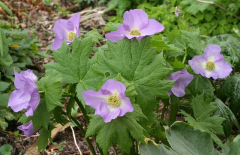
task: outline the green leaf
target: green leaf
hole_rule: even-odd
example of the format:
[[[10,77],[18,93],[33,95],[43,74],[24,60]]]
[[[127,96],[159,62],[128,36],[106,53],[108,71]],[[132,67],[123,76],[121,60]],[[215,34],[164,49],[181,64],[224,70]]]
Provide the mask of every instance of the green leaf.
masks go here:
[[[182,155],[216,155],[221,154],[214,148],[213,143],[211,137],[208,133],[199,130],[183,122],[175,122],[170,128],[168,127],[164,127],[166,128],[166,132],[167,138],[173,150],[177,152],[177,154]]]
[[[3,117],[0,117],[0,127],[4,130],[7,128],[8,124]]]
[[[11,152],[13,148],[11,145],[7,144],[6,144],[0,147],[0,154],[5,155],[11,155]],[[2,2],[1,1],[1,3],[2,3]]]
[[[9,94],[0,94],[0,108],[4,108],[7,107],[8,104]]]
[[[48,125],[51,117],[51,115],[48,111],[46,103],[44,100],[41,100],[38,106],[35,111],[33,116],[32,119],[34,130],[36,130],[40,128],[42,126],[44,127],[41,129],[48,129]]]
[[[175,56],[175,59],[172,65],[174,69],[174,70],[178,71],[183,69],[184,67],[185,69],[185,65],[180,61],[178,61],[178,60]]]
[[[66,118],[62,116],[62,113],[63,111],[61,107],[56,107],[53,111],[54,119],[55,117],[56,122],[61,124],[64,125],[69,122]]]
[[[194,0],[185,0],[181,1],[180,5],[182,5],[186,7],[187,8],[186,11],[194,15],[195,15],[200,11],[202,12],[208,8],[211,4],[203,3],[198,2]],[[217,0],[213,0],[211,1],[215,1]]]
[[[90,60],[89,61],[90,54],[92,51],[92,47],[94,43],[93,40],[92,35],[88,36],[90,37],[86,37],[80,40],[76,37],[72,45],[72,52],[70,52],[70,48],[64,41],[61,47],[58,51],[54,51],[53,54],[54,58],[57,63],[49,63],[45,65],[47,75],[49,73],[50,73],[54,70],[55,70],[62,76],[61,81],[68,84],[74,84],[78,83],[76,90],[77,92],[77,96],[85,106],[85,103],[82,97],[82,92],[86,90],[95,89],[98,84],[104,77],[100,75],[100,76],[94,72],[90,70],[90,69],[95,62],[98,54],[96,53],[94,57]]]
[[[230,151],[229,149],[228,155],[236,155],[240,154],[240,146],[239,148],[240,144],[240,135],[236,136],[238,137],[235,137],[232,143],[230,143],[229,147]]]
[[[223,128],[221,124],[225,119],[216,115],[212,115],[218,108],[210,103],[210,101],[206,100],[204,100],[204,94],[197,96],[196,97],[192,99],[191,105],[193,109],[194,116],[195,118],[183,111],[180,112],[184,115],[185,115],[185,119],[188,123],[197,128],[204,131],[208,132],[217,143],[219,142],[221,147],[222,147],[221,139],[220,141],[217,136],[213,135],[216,134],[224,135]]]
[[[8,88],[11,83],[3,82],[5,81],[0,81],[0,91],[4,91]]]
[[[218,97],[224,101],[229,97],[230,98],[229,103],[230,101],[230,108],[235,115],[239,112],[240,108],[240,103],[239,105],[240,99],[240,74],[236,74],[228,78],[227,79],[221,87],[221,88],[218,94]]]
[[[19,118],[18,122],[19,122],[23,124],[27,124],[32,118],[31,117],[27,117],[26,114],[24,114]]]
[[[45,150],[46,146],[47,148],[48,143],[48,139],[51,139],[51,131],[45,130],[47,129],[42,128],[40,131],[40,133],[39,137],[37,141],[38,147],[38,152],[42,151],[40,150]]]
[[[62,97],[62,86],[60,82],[60,78],[59,74],[55,71],[49,75],[42,78],[38,81],[37,86],[39,90],[40,91],[44,91],[44,98],[46,103],[47,109],[49,112],[55,108],[57,106],[63,107],[61,106],[63,106],[60,100]]]
[[[96,43],[100,44],[99,40],[105,39],[102,37],[103,36],[99,34],[97,30],[98,29],[94,29],[90,31],[83,37],[87,38],[91,38],[92,40],[92,42],[98,42]]]
[[[112,31],[116,31],[119,26],[120,24],[121,26],[121,23],[117,23],[109,22],[106,24],[104,25],[109,29],[107,30],[111,32]]]
[[[204,93],[205,98],[210,98],[214,96],[214,90],[212,85],[209,79],[204,77],[200,75],[194,75],[194,79],[193,80],[187,87],[190,91],[190,93],[194,96],[199,95],[197,94],[202,94]]]
[[[105,76],[105,73],[111,74],[105,80],[109,79],[114,78],[120,73],[123,78],[129,83],[132,83],[138,95],[136,98],[136,102],[140,105],[146,115],[152,111],[156,106],[156,101],[155,96],[165,98],[169,98],[167,93],[171,88],[174,82],[165,80],[168,77],[172,70],[171,68],[167,68],[167,64],[163,57],[163,53],[157,54],[155,49],[150,47],[151,43],[150,37],[146,37],[139,42],[135,39],[131,40],[127,39],[122,40],[115,43],[109,41],[108,46],[109,52],[98,51],[98,60],[96,65],[95,63],[92,67],[93,72],[102,76]],[[81,92],[80,90],[77,90],[78,93]]]
[[[197,29],[197,31],[192,30],[190,31],[181,30],[181,36],[183,40],[189,47],[193,49],[193,51],[190,51],[192,52],[188,54],[193,57],[193,56],[198,55],[202,55],[204,50],[206,46],[204,41],[201,40],[200,33],[199,29]]]
[[[133,106],[135,111],[127,113],[122,117],[118,117],[110,122],[109,123],[105,123],[100,115],[92,115],[91,114],[92,118],[88,127],[85,137],[88,137],[97,133],[97,137],[96,140],[99,145],[102,149],[105,155],[108,151],[112,143],[117,141],[117,143],[120,149],[128,154],[130,153],[131,146],[133,145],[132,143],[131,136],[137,140],[137,141],[145,143],[144,142],[144,128],[137,122],[141,119],[146,119],[146,118],[143,114],[140,107],[138,105],[134,104]]]
[[[225,105],[220,99],[216,98],[215,97],[215,101],[212,103],[217,106],[219,111],[220,116],[226,119],[227,122],[223,124],[226,124],[222,126],[225,127],[225,126],[228,127],[229,125],[229,131],[230,129],[229,133],[231,133],[232,129],[231,121],[232,123],[233,121],[233,125],[234,123],[236,127],[239,128],[239,124],[235,116],[232,111],[228,108],[229,107]],[[228,135],[224,134],[227,136],[230,136],[230,134]]]
[[[159,35],[154,35],[153,34],[152,39],[151,47],[156,47],[157,52],[159,53],[163,51],[164,50],[169,50],[169,46],[163,41],[161,36]]]
[[[183,52],[187,47],[186,43],[183,40],[181,36],[181,35],[180,31],[176,28],[174,30],[168,33],[166,38],[163,37],[163,40],[170,49],[174,51],[181,52],[183,54],[185,53]]]
[[[4,3],[0,1],[0,7],[4,10],[9,14],[12,16],[12,12]]]
[[[10,112],[10,108],[2,108],[4,109],[0,109],[0,117],[5,118],[8,120],[12,120],[17,118]]]
[[[158,145],[154,142],[151,140],[146,144],[142,144],[142,142],[139,146],[140,155],[177,155],[177,153],[167,146],[163,144],[158,144]]]
[[[5,35],[2,29],[0,27],[0,64],[7,66],[10,66],[13,62],[12,57],[9,55],[8,50],[8,43]]]

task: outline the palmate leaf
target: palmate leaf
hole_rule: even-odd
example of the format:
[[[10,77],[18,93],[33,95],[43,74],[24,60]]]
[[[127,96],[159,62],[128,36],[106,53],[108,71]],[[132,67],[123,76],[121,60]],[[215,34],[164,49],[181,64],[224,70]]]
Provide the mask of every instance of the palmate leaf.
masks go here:
[[[209,79],[200,75],[195,75],[193,80],[187,87],[190,91],[191,95],[195,96],[199,94],[203,94],[204,92],[204,97],[206,98],[210,98],[214,96],[214,90],[212,85]]]
[[[189,31],[181,30],[181,36],[184,42],[186,42],[187,45],[192,49],[194,50],[190,52],[188,52],[189,55],[193,57],[193,56],[198,55],[202,55],[204,50],[206,47],[205,42],[201,40],[200,33],[199,29],[194,31],[195,30]]]
[[[40,80],[38,81],[37,86],[39,90],[40,91],[44,91],[44,98],[46,103],[47,109],[49,112],[55,108],[57,106],[62,106],[60,100],[62,97],[62,86],[60,82],[60,78],[61,79],[58,73],[59,72],[54,71],[49,75],[47,75]]]
[[[49,63],[45,65],[46,71],[46,73],[50,73],[54,70],[58,71],[58,73],[62,76],[61,81],[68,84],[77,84],[78,82],[77,89],[77,95],[80,100],[84,103],[84,101],[82,97],[82,92],[86,90],[90,90],[90,89],[94,90],[98,84],[104,77],[105,76],[100,76],[95,74],[95,73],[90,70],[91,66],[95,63],[96,59],[95,57],[90,60],[89,61],[90,54],[92,51],[92,47],[95,43],[96,39],[95,37],[100,38],[98,34],[93,34],[98,32],[95,31],[91,31],[86,34],[84,38],[80,40],[76,37],[72,45],[72,51],[71,51],[69,46],[64,42],[62,44],[61,48],[58,50],[53,52],[53,54],[54,58],[57,63]]]
[[[144,128],[137,122],[141,119],[146,119],[146,118],[143,114],[140,107],[136,104],[133,105],[135,111],[127,113],[122,117],[118,117],[110,122],[109,123],[105,123],[100,115],[91,115],[92,118],[88,127],[85,137],[88,137],[97,133],[97,137],[96,140],[99,145],[102,149],[105,155],[107,152],[113,142],[117,142],[118,145],[120,149],[128,154],[129,154],[132,144],[131,136],[137,140],[137,141],[145,143],[144,142]]]
[[[210,133],[210,134],[215,142],[222,147],[223,146],[221,140],[214,134],[224,135],[223,128],[221,124],[225,119],[216,115],[211,116],[218,108],[210,103],[210,101],[206,100],[204,100],[204,95],[202,94],[203,95],[199,95],[192,99],[191,105],[193,109],[194,117],[193,117],[185,112],[183,111],[180,112],[184,115],[185,115],[185,120],[190,124],[195,127],[199,129],[207,132]]]
[[[92,66],[92,71],[103,76],[107,73],[109,74],[108,79],[116,77],[120,73],[123,78],[129,83],[133,84],[135,89],[138,94],[136,101],[141,107],[145,115],[149,114],[156,106],[156,101],[155,96],[165,98],[169,97],[167,93],[171,88],[174,82],[165,80],[169,75],[173,69],[166,67],[166,62],[163,57],[162,53],[157,55],[155,48],[150,48],[151,42],[150,37],[146,37],[139,42],[135,39],[131,40],[125,39],[116,43],[108,41],[108,52],[105,52],[99,49],[97,56],[97,63]]]

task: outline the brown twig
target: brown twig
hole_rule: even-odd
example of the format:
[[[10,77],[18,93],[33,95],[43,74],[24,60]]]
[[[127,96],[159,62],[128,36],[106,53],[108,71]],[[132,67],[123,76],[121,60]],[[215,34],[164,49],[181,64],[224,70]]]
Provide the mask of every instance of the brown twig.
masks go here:
[[[195,0],[198,2],[202,3],[211,4],[216,6],[227,12],[229,12],[229,10],[228,10],[222,6],[214,2],[210,1],[209,1]],[[235,17],[239,19],[240,18],[236,15],[232,15]]]

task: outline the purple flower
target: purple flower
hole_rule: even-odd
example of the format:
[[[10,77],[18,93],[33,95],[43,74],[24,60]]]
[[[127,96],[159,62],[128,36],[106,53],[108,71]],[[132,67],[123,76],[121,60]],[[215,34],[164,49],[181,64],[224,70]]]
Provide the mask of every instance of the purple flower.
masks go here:
[[[18,126],[17,128],[25,133],[23,134],[29,136],[29,137],[35,133],[32,122],[31,120],[30,122],[24,125]]]
[[[56,37],[54,41],[51,45],[51,50],[56,49],[54,50],[58,50],[61,46],[62,42],[65,40],[67,44],[71,44],[73,41],[76,35],[78,38],[80,35],[79,25],[80,21],[80,14],[78,13],[76,14],[68,20],[62,19],[56,21],[54,25],[53,30],[56,35]]]
[[[178,71],[173,73],[169,76],[167,80],[175,80],[175,82],[172,88],[168,93],[169,97],[172,93],[176,96],[179,97],[181,97],[185,95],[185,88],[193,79],[193,75],[189,74],[186,69],[181,70],[183,71]]]
[[[133,110],[134,110],[129,98],[125,96],[125,93],[126,89],[125,85],[120,82],[116,81],[112,79],[108,79],[105,83],[100,90],[96,92],[92,90],[89,90],[82,93],[84,99],[86,104],[94,108],[95,110],[95,114],[103,117],[104,122],[109,122],[113,119],[115,119],[119,116],[123,116],[128,112],[133,112]]]
[[[204,51],[204,52],[203,56],[197,56],[193,57],[193,59],[188,61],[189,64],[196,74],[200,74],[208,78],[212,77],[214,79],[220,78],[224,78],[228,76],[231,73],[232,69],[230,64],[224,60],[224,59],[223,55],[220,54],[221,50],[220,46],[218,45],[209,45]]]
[[[109,40],[113,42],[118,42],[116,41],[121,40],[126,37],[129,39],[131,39],[135,37],[139,42],[143,37],[148,36],[150,36],[156,33],[160,32],[164,30],[164,26],[157,21],[153,19],[148,19],[148,15],[141,9],[136,9],[128,11],[127,10],[124,14],[124,17],[123,24],[118,27],[117,31],[114,31],[106,34],[105,37]]]
[[[18,112],[24,109],[27,109],[26,114],[26,116],[32,116],[40,101],[39,91],[38,90],[36,85],[37,79],[37,78],[31,70],[26,70],[28,71],[24,71],[19,74],[15,71],[15,79],[14,84],[17,89],[12,92],[9,98],[8,106],[10,106],[11,107],[13,111]]]

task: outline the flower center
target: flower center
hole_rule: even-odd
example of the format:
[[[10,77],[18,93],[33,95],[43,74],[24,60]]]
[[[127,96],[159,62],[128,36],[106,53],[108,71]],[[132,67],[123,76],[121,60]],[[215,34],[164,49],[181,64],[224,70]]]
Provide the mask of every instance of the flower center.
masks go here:
[[[137,29],[133,29],[130,31],[130,35],[141,35],[141,32]]]
[[[68,40],[71,41],[75,38],[76,34],[75,32],[71,31],[68,33]]]
[[[120,101],[119,97],[115,95],[111,95],[108,99],[108,104],[109,104],[114,107],[118,107],[120,105]]]
[[[209,60],[206,64],[206,69],[211,70],[215,68],[215,66],[214,62],[210,61]]]

